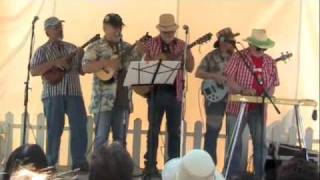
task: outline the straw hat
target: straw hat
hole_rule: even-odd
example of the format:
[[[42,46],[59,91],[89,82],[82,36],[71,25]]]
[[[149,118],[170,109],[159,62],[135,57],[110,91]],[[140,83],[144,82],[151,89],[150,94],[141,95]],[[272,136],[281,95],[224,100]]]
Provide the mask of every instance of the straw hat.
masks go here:
[[[162,173],[162,179],[165,180],[224,180],[223,176],[216,170],[214,163],[210,155],[206,152],[202,150],[192,150],[192,151],[188,153],[182,158],[176,158],[171,160],[167,162]]]
[[[271,39],[267,37],[266,30],[262,29],[253,29],[250,37],[249,37],[243,40],[246,41],[250,44],[254,46],[259,48],[266,49],[274,47],[275,43],[275,42],[271,40]]]
[[[171,31],[175,31],[177,30],[179,26],[176,23],[173,15],[171,14],[162,14],[159,19],[159,23],[156,27],[159,31],[163,31],[166,32]]]

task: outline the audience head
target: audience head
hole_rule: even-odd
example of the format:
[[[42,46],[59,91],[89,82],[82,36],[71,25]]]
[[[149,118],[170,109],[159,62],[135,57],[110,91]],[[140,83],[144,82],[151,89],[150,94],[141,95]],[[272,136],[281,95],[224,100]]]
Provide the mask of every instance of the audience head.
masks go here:
[[[95,151],[92,156],[92,160],[89,177],[89,180],[131,180],[132,178],[133,171],[134,165],[133,167],[133,162],[129,154],[123,147],[121,144],[116,142],[109,145],[106,144],[95,150]]]
[[[45,154],[39,145],[33,144],[26,144],[24,145],[19,147],[12,152],[9,157],[6,163],[5,168],[6,176],[5,174],[4,179],[9,179],[11,175],[19,169],[24,166],[32,167],[32,169],[37,170],[39,170],[47,167],[48,165]]]
[[[275,180],[318,180],[319,178],[319,170],[317,166],[317,163],[309,161],[307,161],[303,158],[292,158],[292,159],[288,161],[283,163],[277,170],[277,179]]]

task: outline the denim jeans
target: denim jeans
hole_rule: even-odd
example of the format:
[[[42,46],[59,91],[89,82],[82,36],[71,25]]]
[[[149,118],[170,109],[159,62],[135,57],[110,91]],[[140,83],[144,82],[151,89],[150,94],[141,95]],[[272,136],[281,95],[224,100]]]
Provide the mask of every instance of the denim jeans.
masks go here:
[[[168,135],[168,158],[171,159],[179,156],[180,146],[180,132],[181,102],[177,101],[175,91],[171,90],[163,89],[158,89],[155,93],[148,98],[148,119],[149,125],[147,137],[147,151],[144,156],[145,160],[145,166],[148,168],[155,168],[157,164],[157,157],[158,141],[162,119],[165,112],[166,114],[167,124],[166,124]]]
[[[215,163],[216,165],[217,163],[217,143],[219,135],[219,133],[222,127],[222,124],[223,116],[215,115],[207,115],[206,126],[206,130],[204,140],[204,150],[208,152]]]
[[[230,167],[229,171],[229,175],[233,176],[234,175],[240,175],[241,165],[241,157],[242,147],[241,139],[240,139],[246,124],[248,125],[252,139],[253,148],[254,168],[256,177],[257,176],[263,175],[263,170],[266,154],[266,150],[267,148],[265,140],[265,135],[266,129],[264,132],[262,138],[262,127],[267,128],[263,120],[263,116],[261,112],[261,108],[257,108],[257,109],[246,113],[243,119],[242,123],[240,127],[240,133],[238,137],[237,143],[234,150],[234,154],[232,158]],[[226,122],[227,128],[227,144],[230,145],[232,134],[235,128],[237,117],[232,115],[227,114],[227,118]]]
[[[83,163],[87,163],[86,157],[87,143],[87,117],[83,99],[81,96],[51,96],[43,99],[44,109],[44,113],[46,117],[47,121],[47,158],[49,166],[55,166],[58,160],[60,146],[61,136],[63,132],[65,119],[65,114],[67,114],[69,120],[71,137],[71,145],[72,167],[76,168],[80,167]]]
[[[212,158],[215,163],[216,165],[217,163],[217,156],[216,151],[217,153],[217,144],[220,131],[222,127],[222,123],[225,112],[226,104],[226,102],[227,101],[224,100],[214,103],[206,101],[205,102],[206,122],[206,130],[204,140],[204,150],[208,152]]]
[[[129,112],[127,108],[123,108],[120,106],[114,106],[112,110],[110,111],[105,111],[95,114],[94,117],[96,126],[95,137],[94,149],[101,147],[104,143],[108,143],[108,142],[110,131],[111,128],[112,130],[113,141],[117,141],[121,142],[125,147],[126,143],[126,136],[128,125],[128,118]]]

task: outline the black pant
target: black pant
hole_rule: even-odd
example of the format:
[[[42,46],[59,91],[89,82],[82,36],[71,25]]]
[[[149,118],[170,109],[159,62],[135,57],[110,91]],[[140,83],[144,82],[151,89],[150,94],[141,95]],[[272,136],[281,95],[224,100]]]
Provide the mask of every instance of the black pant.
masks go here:
[[[181,106],[181,102],[178,102],[176,98],[176,93],[174,88],[166,87],[161,87],[156,89],[148,99],[148,117],[149,127],[147,137],[147,151],[144,157],[145,159],[145,166],[148,168],[155,168],[157,164],[157,158],[158,138],[160,131],[161,124],[164,113],[166,112],[167,125],[168,141],[168,156],[169,160],[179,156],[180,146],[180,128]]]

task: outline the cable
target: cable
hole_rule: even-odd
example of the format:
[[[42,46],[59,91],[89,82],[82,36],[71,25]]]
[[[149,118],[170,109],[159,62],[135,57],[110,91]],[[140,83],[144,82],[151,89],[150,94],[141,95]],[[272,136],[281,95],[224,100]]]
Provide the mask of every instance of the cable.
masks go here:
[[[202,124],[204,123],[204,118],[202,112],[201,100],[200,96],[202,88],[200,87],[199,86],[198,93],[198,99],[197,97],[198,101],[198,109],[199,111]]]

